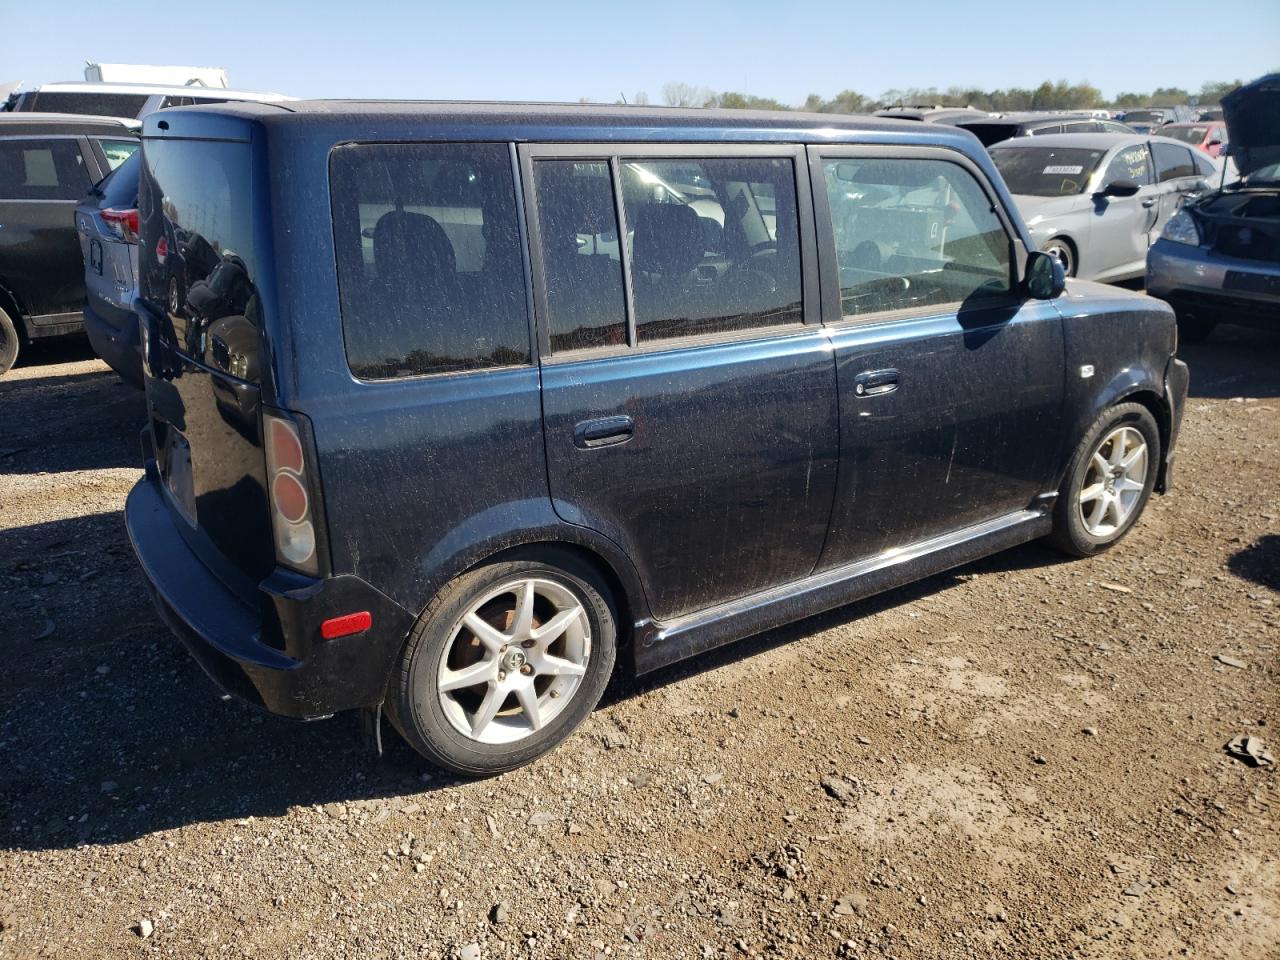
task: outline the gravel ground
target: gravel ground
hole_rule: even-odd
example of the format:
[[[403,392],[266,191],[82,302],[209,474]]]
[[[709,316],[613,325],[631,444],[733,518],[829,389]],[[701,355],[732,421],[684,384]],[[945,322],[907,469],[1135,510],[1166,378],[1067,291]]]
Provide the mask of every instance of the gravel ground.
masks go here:
[[[0,586],[9,622],[0,639],[0,958],[139,956],[574,958],[617,957],[1276,957],[1280,938],[1280,837],[1275,769],[1231,758],[1223,745],[1242,734],[1277,743],[1280,611],[1280,336],[1225,330],[1185,352],[1194,376],[1174,493],[1154,500],[1136,531],[1108,556],[1070,563],[1037,544],[751,640],[639,681],[620,677],[576,738],[532,767],[488,781],[461,782],[428,769],[388,730],[388,754],[378,760],[356,716],[301,726],[224,702],[154,616],[129,550],[119,510],[136,477],[142,399],[78,344],[42,348],[0,383]]]

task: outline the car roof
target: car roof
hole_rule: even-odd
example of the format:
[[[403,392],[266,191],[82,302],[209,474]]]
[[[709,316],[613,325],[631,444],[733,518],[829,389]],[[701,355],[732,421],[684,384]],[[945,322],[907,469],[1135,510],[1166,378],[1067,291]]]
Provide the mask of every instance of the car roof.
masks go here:
[[[140,132],[141,122],[133,119],[99,116],[29,112],[0,113],[0,135],[20,135],[44,133],[83,134],[113,133],[118,134],[136,134]]]
[[[297,100],[274,104],[236,103],[170,108],[147,116],[144,128],[148,136],[155,135],[160,119],[176,124],[182,116],[208,116],[215,114],[253,120],[269,125],[285,125],[299,122],[340,124],[371,120],[385,126],[432,124],[450,128],[465,136],[469,126],[490,137],[493,127],[505,128],[502,137],[518,140],[544,136],[546,128],[554,128],[563,139],[581,141],[617,139],[652,140],[656,126],[702,132],[707,139],[745,142],[789,140],[801,142],[841,141],[858,134],[879,135],[878,139],[944,144],[976,155],[977,140],[966,131],[948,125],[922,124],[917,121],[852,114],[826,114],[791,111],[740,110],[567,103],[349,100]],[[701,139],[687,134],[682,139]]]
[[[155,96],[202,96],[252,100],[285,101],[293,98],[277,93],[240,90],[199,85],[166,85],[139,83],[106,83],[86,81],[61,81],[45,83],[23,88],[19,93],[45,93],[128,94]]]

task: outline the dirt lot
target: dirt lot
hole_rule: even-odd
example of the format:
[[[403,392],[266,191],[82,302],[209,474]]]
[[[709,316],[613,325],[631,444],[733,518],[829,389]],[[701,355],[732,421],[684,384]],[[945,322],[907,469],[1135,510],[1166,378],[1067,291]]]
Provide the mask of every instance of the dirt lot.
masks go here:
[[[40,351],[0,383],[0,579],[7,621],[0,640],[0,957],[234,956],[337,957],[1248,957],[1280,956],[1280,808],[1275,771],[1229,758],[1223,745],[1243,733],[1264,738],[1278,755],[1280,657],[1280,336],[1221,330],[1208,344],[1185,350],[1194,377],[1174,494],[1154,501],[1134,534],[1106,557],[1072,563],[1035,544],[637,681],[619,678],[587,726],[564,748],[530,768],[486,782],[459,782],[428,770],[398,740],[377,760],[355,716],[300,726],[224,702],[154,616],[128,548],[119,510],[138,471],[141,398],[78,344]]]

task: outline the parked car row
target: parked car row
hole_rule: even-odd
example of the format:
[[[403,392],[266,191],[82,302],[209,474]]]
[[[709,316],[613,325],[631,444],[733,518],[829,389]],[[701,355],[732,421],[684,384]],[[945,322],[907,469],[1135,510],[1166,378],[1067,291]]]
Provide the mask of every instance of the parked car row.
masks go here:
[[[14,94],[0,113],[0,375],[13,365],[23,345],[36,339],[86,332],[96,352],[126,379],[141,386],[138,328],[133,304],[137,283],[138,212],[137,208],[138,163],[129,161],[140,145],[140,117],[160,109],[232,102],[286,103],[284,95],[197,87],[170,87],[147,84],[70,82],[40,85]]]

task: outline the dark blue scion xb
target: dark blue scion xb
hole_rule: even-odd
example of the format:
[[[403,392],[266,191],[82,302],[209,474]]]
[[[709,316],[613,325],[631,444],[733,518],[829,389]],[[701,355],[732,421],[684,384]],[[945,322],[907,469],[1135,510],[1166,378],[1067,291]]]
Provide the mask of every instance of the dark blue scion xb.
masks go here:
[[[277,713],[301,719],[382,706],[407,740],[434,763],[481,775],[527,763],[565,738],[595,706],[621,652],[638,673],[1042,536],[1082,557],[1111,547],[1136,522],[1153,490],[1166,490],[1188,382],[1169,307],[1137,293],[1064,279],[1056,261],[1037,251],[979,141],[955,128],[858,117],[515,104],[298,102],[172,109],[146,119],[140,198],[140,311],[149,420],[143,435],[146,475],[127,500],[128,532],[165,619],[223,689]]]

